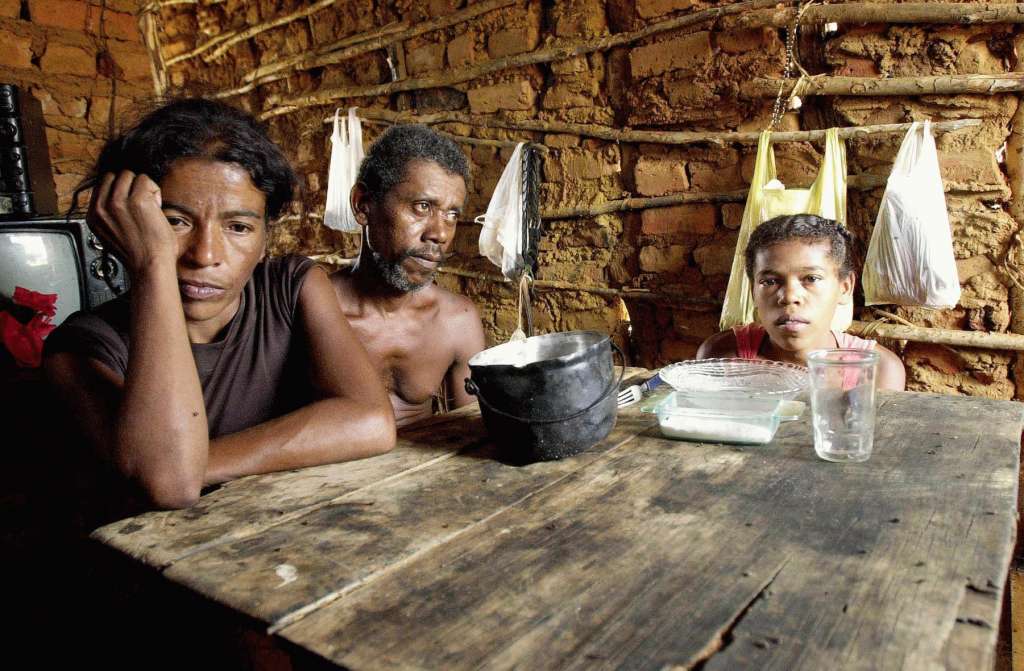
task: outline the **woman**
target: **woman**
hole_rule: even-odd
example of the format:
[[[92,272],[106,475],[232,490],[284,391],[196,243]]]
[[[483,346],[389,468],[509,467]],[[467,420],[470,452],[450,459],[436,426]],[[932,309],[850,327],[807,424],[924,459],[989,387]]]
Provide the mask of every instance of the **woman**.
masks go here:
[[[45,366],[48,378],[71,408],[88,438],[122,475],[139,483],[158,507],[184,507],[196,502],[203,486],[247,475],[367,457],[390,450],[395,440],[394,420],[385,389],[339,308],[326,274],[304,258],[265,259],[267,227],[292,199],[296,178],[281,152],[251,116],[221,103],[187,98],[157,109],[121,136],[107,143],[85,188],[93,188],[88,217],[90,228],[127,264],[132,284],[130,292],[90,313],[74,314],[47,339]]]

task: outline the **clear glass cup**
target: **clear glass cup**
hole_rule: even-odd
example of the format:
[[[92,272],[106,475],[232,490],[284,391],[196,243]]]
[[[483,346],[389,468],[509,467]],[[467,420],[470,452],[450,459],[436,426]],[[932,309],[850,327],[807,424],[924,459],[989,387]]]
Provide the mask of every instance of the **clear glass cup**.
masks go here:
[[[810,352],[807,359],[810,375],[810,389],[815,451],[820,458],[834,462],[859,462],[868,460],[872,454],[875,420],[875,380],[879,354],[870,350],[842,349],[825,349]]]

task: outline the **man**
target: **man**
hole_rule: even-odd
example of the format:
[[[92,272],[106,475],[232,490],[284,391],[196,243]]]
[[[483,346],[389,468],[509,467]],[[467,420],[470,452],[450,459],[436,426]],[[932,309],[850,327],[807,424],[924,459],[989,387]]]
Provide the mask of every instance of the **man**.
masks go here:
[[[465,156],[454,143],[422,125],[396,125],[386,130],[372,146],[362,164],[350,200],[357,221],[363,228],[362,248],[355,265],[331,276],[342,310],[374,361],[389,392],[398,427],[431,416],[433,397],[444,385],[455,408],[473,400],[464,390],[469,358],[484,348],[485,340],[479,316],[471,301],[438,287],[432,280],[451,247],[466,195],[469,170]]]
[[[374,377],[371,362],[339,311],[328,277],[306,258],[265,258],[267,227],[292,200],[295,177],[284,156],[250,115],[215,101],[184,99],[159,108],[105,147],[86,186],[94,188],[87,220],[95,233],[126,262],[132,276],[132,291],[92,312],[72,315],[47,340],[45,366],[48,377],[97,451],[126,478],[138,484],[156,506],[167,508],[192,506],[203,487],[248,475],[367,457],[389,450],[394,445],[394,425],[385,390]]]

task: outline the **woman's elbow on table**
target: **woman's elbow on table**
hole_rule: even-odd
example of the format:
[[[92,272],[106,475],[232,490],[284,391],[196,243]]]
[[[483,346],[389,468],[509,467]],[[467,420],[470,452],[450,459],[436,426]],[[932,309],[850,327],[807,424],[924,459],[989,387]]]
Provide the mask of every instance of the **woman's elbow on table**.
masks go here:
[[[203,472],[185,462],[175,464],[166,459],[146,459],[125,450],[117,450],[114,461],[117,468],[124,477],[137,483],[146,494],[154,506],[164,509],[174,509],[190,507],[198,501],[203,484]],[[174,453],[170,447],[164,454]]]

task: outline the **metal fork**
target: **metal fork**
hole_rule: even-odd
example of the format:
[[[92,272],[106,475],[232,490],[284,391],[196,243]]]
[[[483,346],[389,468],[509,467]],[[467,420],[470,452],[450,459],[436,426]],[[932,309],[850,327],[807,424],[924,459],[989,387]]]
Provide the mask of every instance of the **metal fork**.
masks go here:
[[[618,399],[617,403],[620,408],[631,405],[641,400],[644,394],[651,391],[660,385],[662,381],[659,375],[655,374],[654,376],[639,384],[632,385],[620,391],[618,395]]]

